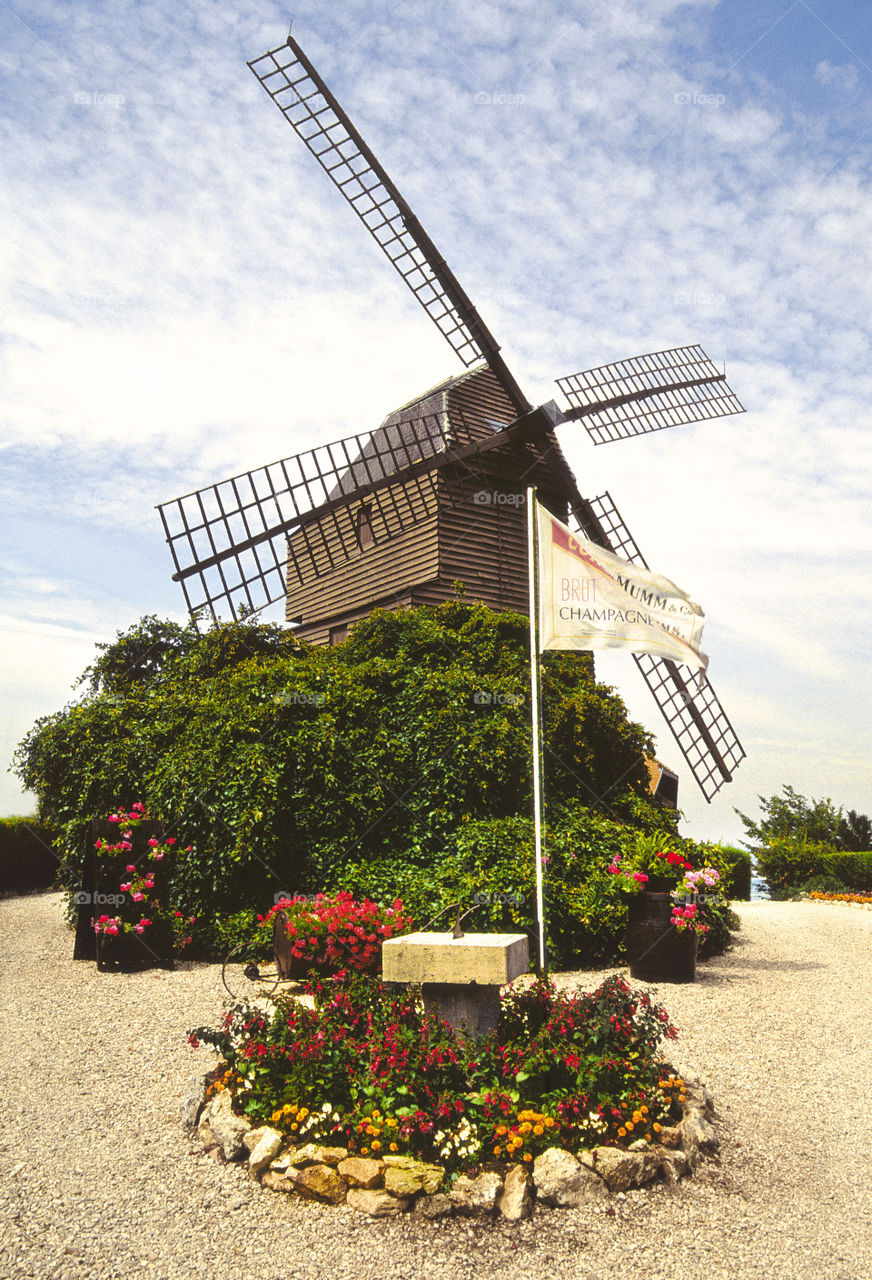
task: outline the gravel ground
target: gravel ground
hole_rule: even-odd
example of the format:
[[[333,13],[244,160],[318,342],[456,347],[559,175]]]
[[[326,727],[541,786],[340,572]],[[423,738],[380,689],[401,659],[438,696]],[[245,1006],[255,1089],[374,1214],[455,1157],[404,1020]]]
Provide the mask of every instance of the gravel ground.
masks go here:
[[[211,1065],[209,1051],[185,1046],[186,1029],[215,1020],[223,1001],[219,966],[187,964],[173,973],[99,974],[93,964],[71,961],[73,938],[63,925],[60,894],[0,900],[0,1280],[129,1277],[222,1280],[467,1280],[554,1280],[870,1280],[872,1276],[872,1079],[869,1038],[872,1021],[872,913],[840,906],[756,902],[739,907],[744,928],[731,952],[700,967],[695,985],[653,988],[681,1032],[674,1058],[700,1075],[714,1095],[721,1154],[673,1190],[659,1185],[614,1199],[615,1216],[583,1210],[537,1210],[533,1221],[519,1225],[372,1219],[266,1191],[248,1182],[243,1169],[218,1164],[185,1139],[178,1120],[179,1101],[191,1071]],[[591,989],[603,974],[561,975],[566,984]]]

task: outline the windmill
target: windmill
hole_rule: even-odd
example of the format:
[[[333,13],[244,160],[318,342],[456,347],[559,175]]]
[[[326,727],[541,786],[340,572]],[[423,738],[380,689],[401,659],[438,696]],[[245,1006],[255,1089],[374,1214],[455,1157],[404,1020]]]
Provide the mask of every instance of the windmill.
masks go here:
[[[530,404],[500,354],[499,347],[473,304],[403,197],[294,39],[247,65],[386,255],[467,369],[387,417],[379,428],[262,466],[159,506],[175,569],[191,613],[255,612],[285,597],[287,618],[299,624],[299,635],[318,642],[342,640],[350,624],[379,605],[423,604],[451,598],[458,578],[484,603],[525,612],[527,597],[524,515],[518,504],[527,484],[536,485],[540,501],[562,521],[572,520],[587,537],[632,563],[647,564],[608,493],[582,498],[554,433],[560,423],[581,421],[595,445],[745,411],[720,372],[699,346],[686,346],[627,359],[557,379],[568,406]],[[677,663],[649,655],[633,656],[707,801],[729,780],[745,753],[709,681]]]

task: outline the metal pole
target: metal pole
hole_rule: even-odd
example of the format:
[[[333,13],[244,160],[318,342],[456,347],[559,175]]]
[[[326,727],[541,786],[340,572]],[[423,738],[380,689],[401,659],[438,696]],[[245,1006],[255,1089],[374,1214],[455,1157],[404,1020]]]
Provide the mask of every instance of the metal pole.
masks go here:
[[[534,830],[536,869],[537,913],[539,932],[539,951],[538,964],[540,975],[545,975],[545,938],[543,874],[542,801],[542,761],[539,666],[539,585],[537,546],[538,542],[536,488],[528,487],[526,493],[528,520],[528,556],[530,619],[531,703],[533,784]]]

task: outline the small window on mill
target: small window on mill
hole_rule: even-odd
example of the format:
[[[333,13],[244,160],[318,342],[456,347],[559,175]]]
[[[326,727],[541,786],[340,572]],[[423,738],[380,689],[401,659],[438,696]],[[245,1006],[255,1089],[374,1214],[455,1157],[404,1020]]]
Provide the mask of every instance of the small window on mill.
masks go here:
[[[356,522],[356,532],[358,544],[362,548],[366,548],[374,543],[370,506],[362,506],[357,513]]]

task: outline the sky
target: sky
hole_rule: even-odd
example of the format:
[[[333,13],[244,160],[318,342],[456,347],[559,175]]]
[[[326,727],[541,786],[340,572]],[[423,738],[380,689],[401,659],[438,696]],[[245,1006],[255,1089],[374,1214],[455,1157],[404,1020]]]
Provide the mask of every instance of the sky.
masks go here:
[[[706,804],[627,653],[598,656],[597,670],[658,739],[658,755],[679,773],[685,835],[736,842],[744,833],[735,809],[752,814],[784,785],[866,813],[871,810],[872,702],[867,662],[872,574],[869,317],[872,312],[872,16],[852,0],[543,0],[539,2],[297,0],[293,33],[381,160],[477,306],[531,402],[559,399],[553,379],[612,360],[698,341],[727,374],[748,413],[594,448],[578,423],[558,431],[583,495],[609,491],[649,562],[703,604],[710,678],[748,754],[732,782]],[[7,769],[15,745],[35,722],[82,694],[73,684],[103,644],[147,614],[185,620],[155,505],[212,481],[377,425],[387,413],[463,367],[245,66],[286,38],[290,13],[272,3],[5,0],[0,9],[0,255],[0,813],[31,813],[36,804]]]

